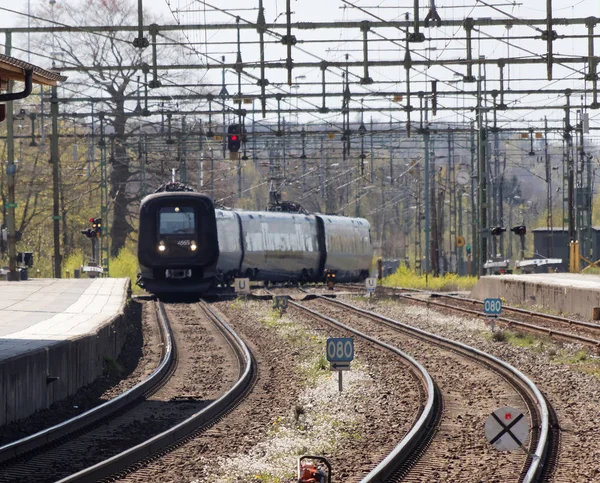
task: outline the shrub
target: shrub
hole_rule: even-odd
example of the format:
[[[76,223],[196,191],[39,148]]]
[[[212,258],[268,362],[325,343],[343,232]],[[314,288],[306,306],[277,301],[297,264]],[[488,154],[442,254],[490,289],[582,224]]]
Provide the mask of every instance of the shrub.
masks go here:
[[[491,339],[496,342],[505,342],[507,339],[506,333],[504,332],[505,331],[499,330],[492,333]]]
[[[125,247],[120,250],[117,257],[112,257],[110,260],[109,272],[111,277],[118,278],[129,277],[134,283],[137,278],[139,267],[137,257],[134,250],[130,247]]]
[[[80,269],[85,263],[85,256],[83,250],[77,249],[72,252],[64,261],[62,266],[63,272],[63,277],[66,277],[66,272],[69,271],[70,273],[70,277],[74,277],[74,269]]]
[[[420,289],[440,291],[469,290],[477,283],[477,277],[469,276],[462,276],[448,273],[441,277],[437,277],[422,275],[404,266],[400,266],[395,273],[383,279],[382,285],[389,286]]]

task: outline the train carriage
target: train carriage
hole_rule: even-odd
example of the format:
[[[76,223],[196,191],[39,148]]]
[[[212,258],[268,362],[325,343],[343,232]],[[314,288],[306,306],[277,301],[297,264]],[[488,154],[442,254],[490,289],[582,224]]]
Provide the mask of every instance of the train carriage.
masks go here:
[[[324,270],[335,273],[337,283],[361,281],[368,277],[373,257],[373,251],[370,234],[370,225],[367,220],[360,218],[352,218],[337,216],[317,215],[322,221],[325,244],[325,259]]]
[[[287,281],[314,280],[317,276],[321,262],[322,248],[319,243],[318,236],[317,221],[314,216],[273,212],[240,212],[238,214],[241,220],[244,254],[240,273],[255,280],[278,282]]]
[[[217,209],[208,197],[189,191],[177,191],[178,185],[170,191],[168,184],[164,191],[147,197],[141,202],[138,256],[141,272],[137,283],[152,293],[187,292],[202,293],[218,284],[228,284],[236,277],[248,277],[254,280],[270,282],[309,282],[324,281],[325,271],[336,274],[338,282],[363,281],[369,274],[373,252],[368,221],[362,218],[277,212],[245,211]]]
[[[219,257],[219,249],[214,206],[209,197],[190,192],[176,193],[163,192],[151,195],[145,198],[140,205],[140,220],[138,240],[138,259],[141,271],[139,284],[151,292],[176,292],[182,290],[203,291],[210,287],[215,276],[216,264]]]

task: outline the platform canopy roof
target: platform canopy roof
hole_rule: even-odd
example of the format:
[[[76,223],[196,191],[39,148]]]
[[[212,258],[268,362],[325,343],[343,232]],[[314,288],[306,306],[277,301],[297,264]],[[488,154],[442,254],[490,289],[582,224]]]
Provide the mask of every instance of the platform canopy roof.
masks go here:
[[[64,82],[67,78],[57,72],[44,69],[12,57],[0,54],[0,80],[3,81],[11,80],[25,82],[26,74],[26,70],[33,70],[32,82],[35,84],[41,84],[47,86],[55,86],[59,82]]]

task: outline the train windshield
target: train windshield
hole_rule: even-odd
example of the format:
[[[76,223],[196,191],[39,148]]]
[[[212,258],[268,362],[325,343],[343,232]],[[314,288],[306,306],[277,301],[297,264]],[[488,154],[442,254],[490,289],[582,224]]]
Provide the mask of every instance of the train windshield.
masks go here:
[[[178,235],[195,234],[195,216],[193,207],[182,207],[169,207],[161,208],[159,214],[159,235]]]

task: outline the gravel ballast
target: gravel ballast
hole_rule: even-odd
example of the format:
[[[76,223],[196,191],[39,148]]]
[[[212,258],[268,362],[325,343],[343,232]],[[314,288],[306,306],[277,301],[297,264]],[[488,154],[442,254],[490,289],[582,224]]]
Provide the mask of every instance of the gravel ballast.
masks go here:
[[[305,316],[291,311],[281,319],[273,314],[270,301],[238,301],[213,304],[245,340],[257,360],[259,372],[255,386],[247,399],[215,426],[174,451],[166,458],[158,460],[142,471],[129,475],[125,481],[148,481],[148,475],[156,476],[157,481],[192,481],[198,483],[266,482],[295,483],[297,458],[302,454],[321,454],[329,459],[334,469],[334,481],[357,482],[387,454],[407,432],[417,417],[419,404],[419,384],[400,361],[388,360],[387,366],[382,363],[390,356],[375,348],[360,348],[360,355],[350,372],[344,374],[344,391],[339,394],[337,375],[331,374],[325,356],[325,338],[336,334]]]
[[[386,299],[367,301],[363,298],[349,297],[346,301],[360,307],[440,335],[471,345],[505,360],[526,374],[548,398],[557,413],[561,430],[561,444],[560,455],[553,481],[580,483],[600,480],[600,449],[598,431],[600,416],[598,409],[600,401],[600,364],[597,358],[585,352],[583,348],[575,345],[559,344],[545,339],[533,339],[533,344],[523,348],[514,342],[492,340],[489,327],[483,321],[469,317],[462,317],[440,313],[436,310]]]

